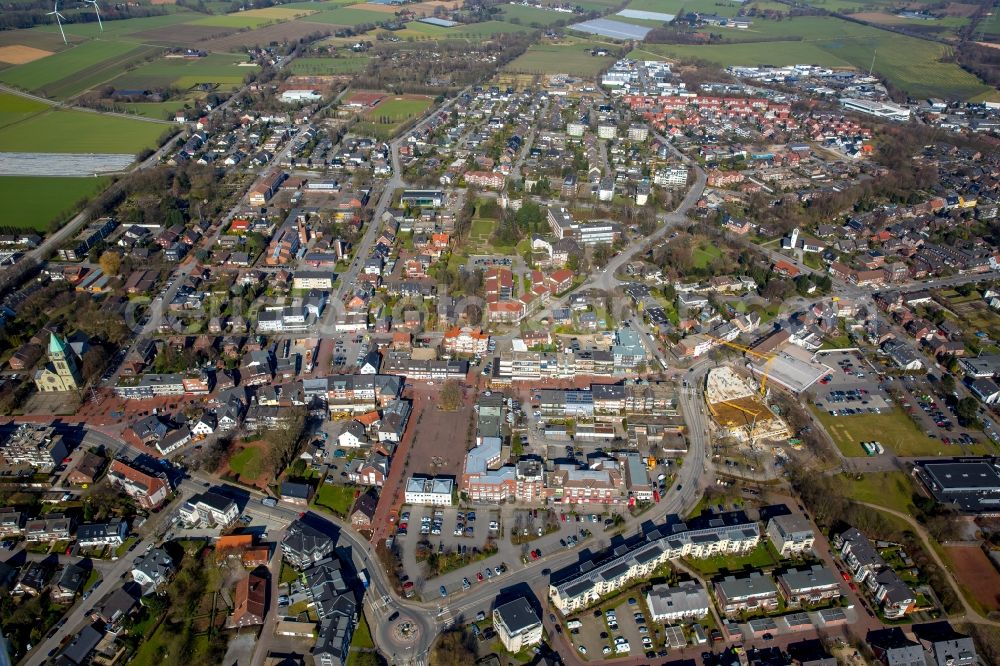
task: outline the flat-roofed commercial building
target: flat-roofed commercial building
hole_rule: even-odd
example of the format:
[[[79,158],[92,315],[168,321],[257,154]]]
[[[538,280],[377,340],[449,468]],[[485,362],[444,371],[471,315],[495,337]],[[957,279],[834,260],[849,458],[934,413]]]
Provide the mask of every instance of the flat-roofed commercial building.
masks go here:
[[[1000,514],[1000,465],[996,458],[961,458],[948,461],[924,461],[917,463],[913,474],[939,502],[957,506],[961,511],[974,514],[993,515]]]
[[[451,506],[454,486],[454,480],[449,478],[427,477],[411,477],[406,483],[404,499],[405,503],[410,504],[441,506]]]

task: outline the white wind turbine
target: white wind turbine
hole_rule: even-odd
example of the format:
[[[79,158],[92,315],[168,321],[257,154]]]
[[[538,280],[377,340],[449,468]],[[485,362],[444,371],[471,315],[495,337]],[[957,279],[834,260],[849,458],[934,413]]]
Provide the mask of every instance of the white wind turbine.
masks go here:
[[[68,44],[64,30],[60,21],[65,18],[58,12],[58,0],[55,0],[54,6],[54,10],[46,15],[55,16],[58,25],[64,42],[64,44]]]
[[[98,5],[98,0],[84,0],[85,4],[89,4],[93,6],[99,23],[100,31],[103,32],[103,26],[100,15]]]

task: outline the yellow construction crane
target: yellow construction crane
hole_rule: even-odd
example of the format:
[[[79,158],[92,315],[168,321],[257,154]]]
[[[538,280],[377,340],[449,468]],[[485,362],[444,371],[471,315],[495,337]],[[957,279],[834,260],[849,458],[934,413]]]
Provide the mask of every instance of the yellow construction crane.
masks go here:
[[[755,351],[745,346],[720,338],[705,334],[710,338],[718,343],[741,351],[764,361],[762,368],[760,386],[759,391],[762,397],[766,395],[766,383],[769,371],[769,366],[778,356],[774,354],[763,354]]]

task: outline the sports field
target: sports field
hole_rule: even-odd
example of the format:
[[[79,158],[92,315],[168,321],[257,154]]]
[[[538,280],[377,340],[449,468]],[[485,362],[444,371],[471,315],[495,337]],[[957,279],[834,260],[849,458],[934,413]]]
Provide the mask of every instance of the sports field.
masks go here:
[[[808,63],[834,67],[852,67],[868,70],[875,55],[875,72],[913,96],[967,99],[991,90],[988,86],[953,63],[939,61],[951,51],[949,46],[845,21],[836,18],[807,16],[779,21],[755,20],[750,29],[723,33],[732,43],[705,45],[644,44],[642,50],[683,60],[701,59],[720,65],[781,65]],[[790,37],[798,38],[793,41],[784,41]]]
[[[370,60],[366,55],[357,57],[339,57],[335,58],[317,57],[296,58],[290,65],[292,72],[296,74],[319,75],[349,74],[364,71]]]
[[[43,103],[16,95],[5,93],[0,93],[0,128],[25,119],[48,109],[50,107]]]
[[[432,98],[412,95],[411,96],[387,98],[370,111],[368,115],[387,118],[393,122],[402,122],[421,114],[432,104]]]
[[[0,197],[4,202],[3,224],[28,229],[34,229],[43,234],[51,230],[54,221],[63,222],[80,210],[76,204],[102,190],[109,183],[107,178],[6,177],[0,177]]]
[[[369,134],[383,140],[394,136],[401,126],[408,121],[420,116],[432,103],[432,98],[416,95],[387,98],[372,109],[365,113],[366,120],[355,125],[355,132]]]
[[[946,546],[944,550],[959,583],[967,598],[971,597],[980,607],[983,614],[1000,610],[1000,574],[989,558],[978,545],[965,545],[961,546]]]
[[[166,125],[131,119],[73,110],[57,110],[37,115],[15,125],[0,128],[0,151],[17,152],[111,153],[137,153],[144,148],[155,146],[158,138],[170,128]]]
[[[587,52],[592,46],[587,43],[572,43],[567,45],[555,44],[537,44],[530,46],[526,52],[504,67],[505,72],[532,74],[565,74],[579,76],[595,76],[609,65],[615,59],[611,57],[593,56]]]

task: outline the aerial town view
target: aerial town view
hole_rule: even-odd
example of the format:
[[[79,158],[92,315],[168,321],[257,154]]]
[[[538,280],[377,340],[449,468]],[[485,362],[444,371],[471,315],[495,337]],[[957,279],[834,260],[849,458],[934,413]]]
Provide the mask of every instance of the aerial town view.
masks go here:
[[[1000,666],[1000,0],[0,0],[0,666]]]

